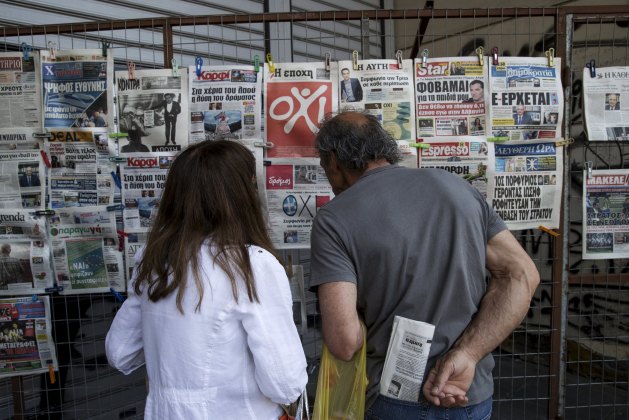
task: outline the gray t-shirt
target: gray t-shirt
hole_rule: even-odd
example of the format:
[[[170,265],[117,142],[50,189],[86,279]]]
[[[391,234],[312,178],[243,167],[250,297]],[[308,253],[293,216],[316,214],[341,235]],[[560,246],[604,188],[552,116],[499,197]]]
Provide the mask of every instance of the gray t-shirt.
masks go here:
[[[367,407],[376,399],[393,320],[395,315],[430,323],[436,327],[426,372],[434,365],[437,357],[448,350],[476,313],[486,289],[486,246],[489,239],[507,227],[478,191],[465,181],[441,169],[412,169],[391,165],[367,171],[357,182],[318,211],[312,230],[311,271],[311,287],[334,281],[349,281],[357,284],[357,308],[367,327],[367,367],[369,380]],[[475,377],[468,394],[470,405],[481,402],[493,395],[493,381],[491,373],[495,362],[489,354],[477,366]]]

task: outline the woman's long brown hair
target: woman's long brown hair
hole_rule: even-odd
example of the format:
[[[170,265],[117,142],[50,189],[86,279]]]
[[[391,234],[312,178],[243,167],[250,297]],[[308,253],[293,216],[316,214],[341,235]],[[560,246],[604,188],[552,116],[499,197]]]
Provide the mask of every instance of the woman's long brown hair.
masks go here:
[[[137,277],[134,289],[140,295],[144,285],[148,285],[148,298],[155,302],[177,291],[176,304],[179,311],[183,313],[182,300],[188,281],[188,268],[192,271],[194,281],[200,296],[195,311],[200,309],[204,289],[199,264],[199,251],[206,239],[214,247],[206,247],[211,253],[214,261],[229,277],[234,298],[238,302],[238,276],[244,279],[249,301],[259,303],[247,245],[258,245],[275,255],[266,228],[254,183],[255,177],[255,160],[253,155],[246,147],[233,141],[206,141],[190,147],[178,155],[170,168],[156,218],[149,233],[145,249],[137,268]]]

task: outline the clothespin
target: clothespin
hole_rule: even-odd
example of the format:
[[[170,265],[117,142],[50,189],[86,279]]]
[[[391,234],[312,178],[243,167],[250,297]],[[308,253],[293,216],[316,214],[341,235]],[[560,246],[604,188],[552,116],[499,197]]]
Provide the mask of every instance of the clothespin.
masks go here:
[[[25,60],[25,61],[29,59],[30,52],[31,52],[33,48],[31,45],[27,44],[24,42],[22,42],[20,48],[20,49],[22,52],[23,56],[23,60]]]
[[[113,204],[115,205],[110,205],[106,207],[106,210],[109,211],[113,211],[120,210],[124,209],[124,205],[122,204]]]
[[[123,237],[128,237],[128,235],[125,231],[118,229],[117,232],[118,236]]]
[[[127,158],[120,156],[113,156],[108,158],[110,162],[119,163],[126,162],[127,160]]]
[[[424,143],[410,142],[408,143],[409,147],[413,147],[421,149],[426,149],[430,148],[430,144],[428,143]]]
[[[255,54],[254,57],[253,61],[254,69],[256,73],[259,72],[260,68],[260,59],[259,55]]]
[[[499,65],[499,50],[497,46],[496,46],[491,49],[492,54],[492,64],[496,66]]]
[[[122,187],[120,179],[114,171],[110,171],[112,172],[110,173],[117,187],[118,187],[121,191]]]
[[[44,132],[40,133],[35,133],[32,133],[32,137],[37,138],[43,138],[51,140],[53,139],[53,137],[51,133]]]
[[[176,59],[174,57],[171,61],[172,75],[174,77],[180,77],[179,67]]]
[[[487,141],[492,142],[501,142],[508,141],[509,139],[509,137],[487,137]]]
[[[45,209],[47,210],[39,210],[35,211],[35,215],[40,216],[51,216],[56,214],[55,210],[49,209]]]
[[[266,56],[266,60],[269,68],[269,72],[273,74],[275,73],[275,64],[273,60],[273,57],[271,53],[267,53]]]
[[[123,303],[125,300],[125,299],[120,292],[116,291],[112,286],[110,289],[110,291],[119,302]]]
[[[596,61],[593,59],[589,61],[591,62],[585,63],[587,64],[585,66],[590,70],[590,74],[591,78],[595,78],[596,76]]]
[[[591,179],[593,175],[592,176],[592,172],[593,162],[591,161],[587,161],[585,162],[587,173],[587,179]]]
[[[403,65],[402,54],[403,56],[402,50],[397,50],[395,56],[397,61],[398,67],[399,70],[403,69]]]
[[[198,79],[202,78],[201,77],[203,63],[203,59],[201,57],[197,56],[195,60],[196,74]]]
[[[270,142],[255,142],[252,144],[256,147],[272,148],[274,147],[274,143]]]
[[[103,57],[107,57],[108,52],[107,52],[109,47],[112,44],[103,38],[101,41],[102,55]]]
[[[481,67],[484,66],[484,48],[481,46],[477,48],[476,49],[475,51],[477,55],[479,60],[479,64]]]
[[[43,149],[40,149],[40,153],[42,157],[43,161],[47,168],[51,168],[51,164],[46,153]]]
[[[64,290],[64,288],[63,286],[55,285],[54,287],[46,288],[44,289],[45,293],[51,293],[60,292]]]
[[[48,368],[48,372],[51,385],[52,383],[53,385],[56,381],[54,367],[52,359],[48,359],[46,361]]]
[[[31,298],[32,303],[33,302],[37,302],[38,300],[38,296],[35,294],[33,294]]]
[[[331,55],[329,52],[326,52],[325,55],[324,64],[325,62],[325,71],[328,72],[330,71],[330,67]]]
[[[354,71],[358,70],[358,60],[359,54],[357,50],[354,50],[352,53],[352,67]]]
[[[272,164],[273,163],[269,160],[264,160],[263,162],[263,166],[271,166]]]
[[[128,79],[130,80],[134,80],[135,78],[135,63],[131,61],[129,61],[127,62],[128,72]]]
[[[556,141],[555,144],[557,147],[570,145],[570,144],[574,143],[574,139],[572,138],[567,138],[569,139],[565,139],[558,141]]]
[[[56,49],[57,44],[51,41],[48,41],[47,45],[49,52],[50,55],[50,59],[55,60],[56,58],[57,47]]]
[[[549,48],[545,53],[545,54],[548,59],[548,66],[550,67],[554,67],[554,64],[555,52],[554,48]]]
[[[561,235],[557,232],[542,225],[541,224],[538,228],[538,229],[543,231],[554,237],[557,237]]]
[[[116,132],[111,132],[113,133],[108,133],[108,137],[111,138],[116,139],[121,138],[125,137],[124,138],[128,137],[128,133]]]
[[[429,55],[429,51],[428,49],[424,49],[421,54],[422,59],[421,63],[421,67],[424,68],[427,66],[427,60]]]

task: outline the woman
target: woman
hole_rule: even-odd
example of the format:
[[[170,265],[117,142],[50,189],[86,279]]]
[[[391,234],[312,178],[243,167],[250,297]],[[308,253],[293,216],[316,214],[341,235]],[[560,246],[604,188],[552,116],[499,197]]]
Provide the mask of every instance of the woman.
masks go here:
[[[476,117],[478,118],[475,118],[472,128],[472,131],[482,131],[483,129],[483,127],[480,118]]]
[[[202,142],[182,152],[172,163],[154,223],[144,250],[136,255],[136,268],[128,298],[118,312],[106,339],[107,356],[111,365],[127,375],[146,362],[149,384],[145,413],[145,419],[278,419],[282,413],[281,405],[297,400],[307,384],[306,361],[292,316],[292,299],[288,280],[283,268],[274,256],[256,193],[254,156],[243,146],[231,141]]]

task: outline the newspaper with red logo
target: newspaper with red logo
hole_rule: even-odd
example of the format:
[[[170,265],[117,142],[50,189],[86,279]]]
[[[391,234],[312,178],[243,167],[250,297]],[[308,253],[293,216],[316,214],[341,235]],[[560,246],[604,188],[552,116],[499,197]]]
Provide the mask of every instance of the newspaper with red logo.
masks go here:
[[[337,63],[330,63],[328,70],[323,62],[317,63],[276,63],[272,72],[268,64],[265,67],[265,129],[267,142],[272,142],[274,146],[267,151],[267,157],[316,157],[317,153],[314,147],[314,139],[318,125],[323,119],[326,114],[337,111],[338,105],[338,85],[336,81]]]
[[[39,296],[35,299],[31,297],[0,299],[0,378],[33,374],[58,370],[58,364],[52,334],[52,328],[49,296]]]
[[[193,144],[207,140],[230,139],[261,139],[261,91],[262,73],[247,65],[235,65],[233,66],[203,66],[198,69],[194,66],[189,66],[189,143]]]
[[[295,158],[289,159],[273,158],[265,162],[265,191],[271,239],[276,249],[310,248],[310,234],[314,218],[319,208],[331,200],[334,195],[323,170],[318,163],[318,159],[310,158]]]
[[[601,170],[583,171],[583,244],[582,253],[583,259],[594,259],[625,258],[629,257],[629,169],[618,169],[614,170]]]
[[[8,209],[12,208],[17,209],[43,209],[45,202],[45,194],[46,176],[44,162],[40,150],[0,150],[0,171],[3,175],[2,191],[0,191],[0,208]]]

